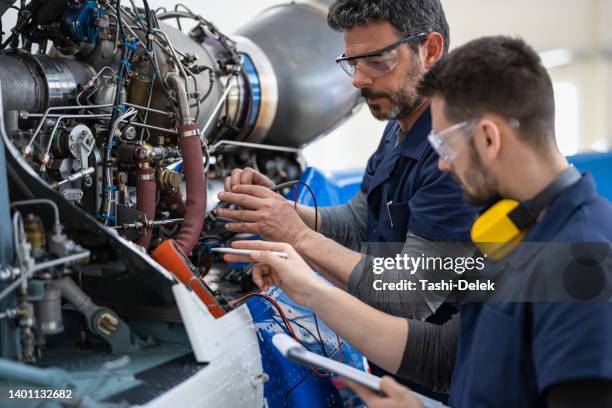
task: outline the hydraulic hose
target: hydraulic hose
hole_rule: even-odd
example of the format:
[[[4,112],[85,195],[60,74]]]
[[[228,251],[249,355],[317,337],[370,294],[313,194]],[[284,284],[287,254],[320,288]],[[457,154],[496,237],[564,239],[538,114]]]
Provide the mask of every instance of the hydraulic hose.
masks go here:
[[[177,127],[180,137],[179,145],[183,159],[183,166],[186,188],[186,202],[184,219],[176,238],[176,243],[185,254],[189,255],[193,249],[201,233],[204,223],[206,204],[206,178],[203,164],[201,142],[198,124],[190,119],[189,105],[184,83],[178,74],[170,74],[167,79],[169,87],[175,91],[175,95],[178,100],[180,123]]]

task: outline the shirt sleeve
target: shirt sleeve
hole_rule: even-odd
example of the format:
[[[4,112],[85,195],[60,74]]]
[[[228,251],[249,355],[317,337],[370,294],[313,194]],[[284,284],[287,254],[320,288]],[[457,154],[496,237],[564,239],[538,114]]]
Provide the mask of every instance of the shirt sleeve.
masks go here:
[[[374,290],[374,280],[381,280],[388,283],[399,282],[407,278],[407,271],[400,269],[385,269],[385,273],[378,275],[373,273],[372,256],[362,258],[352,271],[348,285],[348,292],[370,306],[389,314],[413,319],[424,320],[434,313],[450,294],[445,290],[425,292],[418,290],[412,291]],[[472,256],[475,248],[469,244],[431,241],[408,232],[400,253],[400,257],[417,258],[424,257],[438,258],[451,257],[455,258]],[[432,281],[440,281],[445,278],[452,278],[457,276],[453,271],[431,269],[425,270],[421,268],[410,275],[410,279],[417,282],[421,279],[428,279]]]
[[[457,350],[460,334],[460,315],[456,314],[449,321],[442,325],[436,325],[429,323],[409,320],[408,339],[400,367],[396,375],[418,384],[432,388],[434,392],[447,393],[449,389],[456,358]]]
[[[449,173],[440,171],[437,164],[437,157],[432,149],[425,154],[420,172],[421,176],[415,192],[409,202],[410,216],[408,223],[408,230],[415,234],[431,240],[444,241],[471,242],[469,232],[477,214],[478,209],[467,205],[464,202],[462,189]]]
[[[350,249],[356,251],[360,251],[361,243],[365,241],[366,237],[367,211],[366,195],[360,190],[355,197],[348,203],[344,205],[319,208],[319,214],[321,217],[321,228],[320,232],[327,237]]]
[[[543,393],[548,387],[562,382],[575,380],[592,379],[612,380],[612,311],[612,303],[603,302],[599,303],[532,303],[532,331],[533,335],[532,346],[533,357],[539,391]]]

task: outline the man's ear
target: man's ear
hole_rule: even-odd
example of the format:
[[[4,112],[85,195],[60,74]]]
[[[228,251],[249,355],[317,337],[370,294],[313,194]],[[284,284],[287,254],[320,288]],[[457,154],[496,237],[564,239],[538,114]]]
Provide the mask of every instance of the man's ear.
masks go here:
[[[421,50],[421,60],[425,69],[425,70],[429,70],[433,65],[441,59],[444,53],[444,40],[442,35],[436,32],[428,33],[427,39],[420,48]]]
[[[482,159],[485,164],[491,164],[497,160],[498,160],[501,150],[502,141],[500,129],[498,125],[495,121],[484,118],[477,124],[474,135],[476,148],[479,152]]]

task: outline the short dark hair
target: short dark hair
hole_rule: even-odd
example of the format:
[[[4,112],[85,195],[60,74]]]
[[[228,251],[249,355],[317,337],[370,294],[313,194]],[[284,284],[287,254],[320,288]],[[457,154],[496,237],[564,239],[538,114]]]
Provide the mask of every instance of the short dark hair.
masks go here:
[[[449,26],[440,0],[336,0],[330,7],[328,17],[328,24],[333,30],[341,32],[376,21],[387,21],[403,36],[420,34],[424,32],[436,32],[442,35],[444,42],[444,53],[448,52],[450,41]],[[414,43],[414,50],[418,47]]]
[[[449,119],[457,122],[474,119],[488,113],[496,114],[508,119],[513,118],[520,122],[519,135],[524,141],[536,146],[548,145],[555,137],[555,107],[553,87],[550,77],[538,54],[524,40],[505,36],[481,37],[454,50],[440,61],[426,73],[418,88],[419,94],[426,97],[441,96],[445,101],[445,114]]]

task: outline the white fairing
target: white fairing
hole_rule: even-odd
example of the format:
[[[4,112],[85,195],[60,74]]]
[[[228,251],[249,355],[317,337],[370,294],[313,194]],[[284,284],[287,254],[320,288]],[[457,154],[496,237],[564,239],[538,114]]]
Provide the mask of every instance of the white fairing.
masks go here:
[[[263,372],[261,355],[256,332],[250,310],[244,305],[219,319],[214,319],[201,301],[181,284],[177,284],[172,288],[196,358],[200,362],[208,362],[208,365],[193,376],[149,403],[145,407],[163,408],[216,407],[223,408],[232,407],[264,407],[264,382],[267,377]]]

